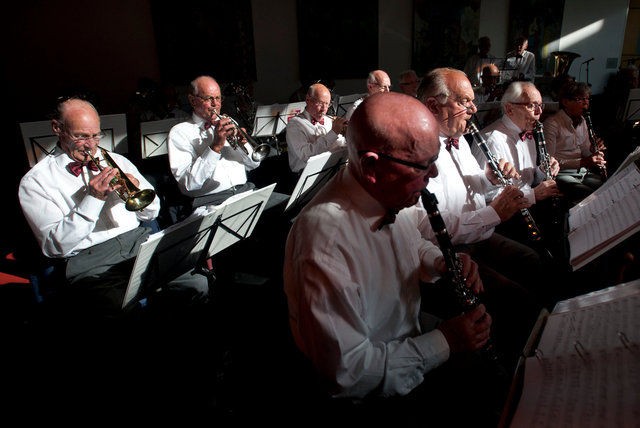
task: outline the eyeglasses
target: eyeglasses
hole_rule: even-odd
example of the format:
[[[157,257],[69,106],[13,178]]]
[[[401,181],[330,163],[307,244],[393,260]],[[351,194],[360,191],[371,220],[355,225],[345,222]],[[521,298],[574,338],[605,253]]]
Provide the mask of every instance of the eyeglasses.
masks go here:
[[[331,102],[323,102],[315,98],[312,98],[312,102],[317,106],[322,108],[327,107],[331,106]]]
[[[545,108],[545,104],[543,103],[513,103],[511,104],[525,106],[526,109],[533,112],[540,108],[541,112]]]
[[[382,85],[376,82],[373,82],[372,85],[374,85],[379,88],[382,89],[389,91],[390,91],[392,86],[390,85]]]
[[[67,134],[71,140],[75,143],[82,143],[90,141],[94,141],[99,140],[105,137],[106,134],[104,132],[100,132],[95,134],[87,136],[78,136],[67,133]]]
[[[215,103],[219,103],[223,101],[223,97],[222,96],[218,96],[212,97],[213,96],[203,97],[199,95],[195,95],[199,98],[205,103],[208,103],[212,105]]]
[[[391,161],[423,171],[427,171],[434,165],[435,159],[428,165],[423,165],[401,159],[379,152],[368,150],[362,150],[358,152],[359,157],[367,153],[374,153],[381,157]]]
[[[59,125],[61,129],[63,129],[65,134],[69,137],[72,142],[77,143],[83,143],[89,141],[94,141],[99,140],[105,137],[105,133],[101,131],[95,134],[91,135],[74,135],[70,133],[65,129],[66,127],[64,123],[60,122]]]
[[[590,102],[591,100],[591,98],[589,97],[574,97],[576,98],[571,98],[572,101],[579,102]]]
[[[454,99],[455,103],[466,110],[469,114],[473,114],[477,109],[475,105],[471,99],[465,98],[461,98],[463,99]]]

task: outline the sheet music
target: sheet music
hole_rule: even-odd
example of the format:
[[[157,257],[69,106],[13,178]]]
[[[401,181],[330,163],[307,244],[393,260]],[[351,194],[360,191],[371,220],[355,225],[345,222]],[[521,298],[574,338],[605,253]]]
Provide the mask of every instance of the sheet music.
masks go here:
[[[632,343],[640,343],[640,293],[593,305],[573,311],[550,315],[548,319],[537,349],[546,357],[553,355],[575,353],[576,340],[587,353],[594,349],[619,346],[623,344],[619,334],[623,333],[627,340]]]
[[[640,389],[639,350],[618,347],[597,351],[586,361],[576,354],[560,355],[542,359],[527,358],[524,381],[525,388],[510,427],[514,428],[529,427],[561,427],[592,428],[627,427],[638,426],[638,409],[640,409]]]
[[[575,270],[582,266],[640,229],[640,173],[636,165],[634,163],[609,180],[601,187],[579,204],[571,209],[569,213],[569,232],[568,237],[570,248],[570,260]]]
[[[640,285],[637,280],[562,301],[547,319],[536,353],[525,360],[522,393],[509,427],[596,427],[601,428],[638,426],[638,412],[640,408],[640,375]]]

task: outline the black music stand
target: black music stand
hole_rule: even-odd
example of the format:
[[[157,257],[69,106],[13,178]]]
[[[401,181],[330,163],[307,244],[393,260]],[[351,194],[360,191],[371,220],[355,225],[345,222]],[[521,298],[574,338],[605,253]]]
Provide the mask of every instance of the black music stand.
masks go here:
[[[624,113],[624,122],[630,121],[635,122],[640,120],[640,88],[630,89],[627,100]]]
[[[193,274],[202,274],[215,280],[215,273],[205,265],[209,258],[233,244],[250,236],[275,186],[275,183],[262,189],[242,193],[234,196],[218,206],[202,207],[185,220],[151,236],[140,247],[123,301],[123,308],[144,295],[147,290],[152,290],[173,279],[189,271]]]
[[[310,157],[297,183],[286,207],[284,212],[296,212],[312,199],[319,190],[338,172],[341,167],[347,163],[348,156],[346,148],[336,152],[326,152]]]

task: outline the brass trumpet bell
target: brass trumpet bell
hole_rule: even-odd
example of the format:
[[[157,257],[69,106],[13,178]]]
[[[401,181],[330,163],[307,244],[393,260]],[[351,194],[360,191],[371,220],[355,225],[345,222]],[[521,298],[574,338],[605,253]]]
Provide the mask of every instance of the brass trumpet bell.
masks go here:
[[[110,184],[113,186],[120,185],[120,188],[115,190],[116,194],[125,202],[125,208],[129,211],[138,211],[143,209],[153,202],[156,196],[154,189],[145,189],[141,190],[134,185],[111,157],[105,149],[99,147],[103,157],[108,166],[113,167],[117,171],[115,176]],[[103,168],[100,164],[98,159],[94,158],[90,151],[84,151],[102,172]]]

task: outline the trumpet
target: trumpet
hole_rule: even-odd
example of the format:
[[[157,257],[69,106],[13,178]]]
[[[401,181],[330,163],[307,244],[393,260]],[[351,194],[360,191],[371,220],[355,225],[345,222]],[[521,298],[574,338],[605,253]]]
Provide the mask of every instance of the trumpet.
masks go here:
[[[349,121],[347,120],[344,124],[342,130],[338,133],[344,136],[346,136],[346,134],[348,123]],[[324,115],[328,117],[333,121],[334,121],[340,117],[338,116],[327,114]]]
[[[138,211],[143,209],[153,202],[157,193],[152,189],[147,189],[141,190],[137,188],[115,162],[105,149],[99,147],[103,158],[109,167],[116,169],[116,174],[109,185],[113,186],[120,185],[119,189],[115,189],[116,194],[125,202],[125,206],[128,211]],[[100,164],[99,158],[95,158],[88,149],[87,150],[83,152],[93,161],[100,171],[104,169]]]
[[[258,144],[246,133],[232,117],[225,115],[221,115],[214,109],[214,114],[220,119],[226,118],[230,120],[235,130],[234,134],[227,137],[227,141],[231,147],[236,151],[239,147],[246,155],[249,155],[248,151],[242,142],[242,138],[243,136],[252,147],[251,159],[255,162],[260,162],[270,154],[271,147],[267,144]],[[242,136],[238,137],[238,132]]]

